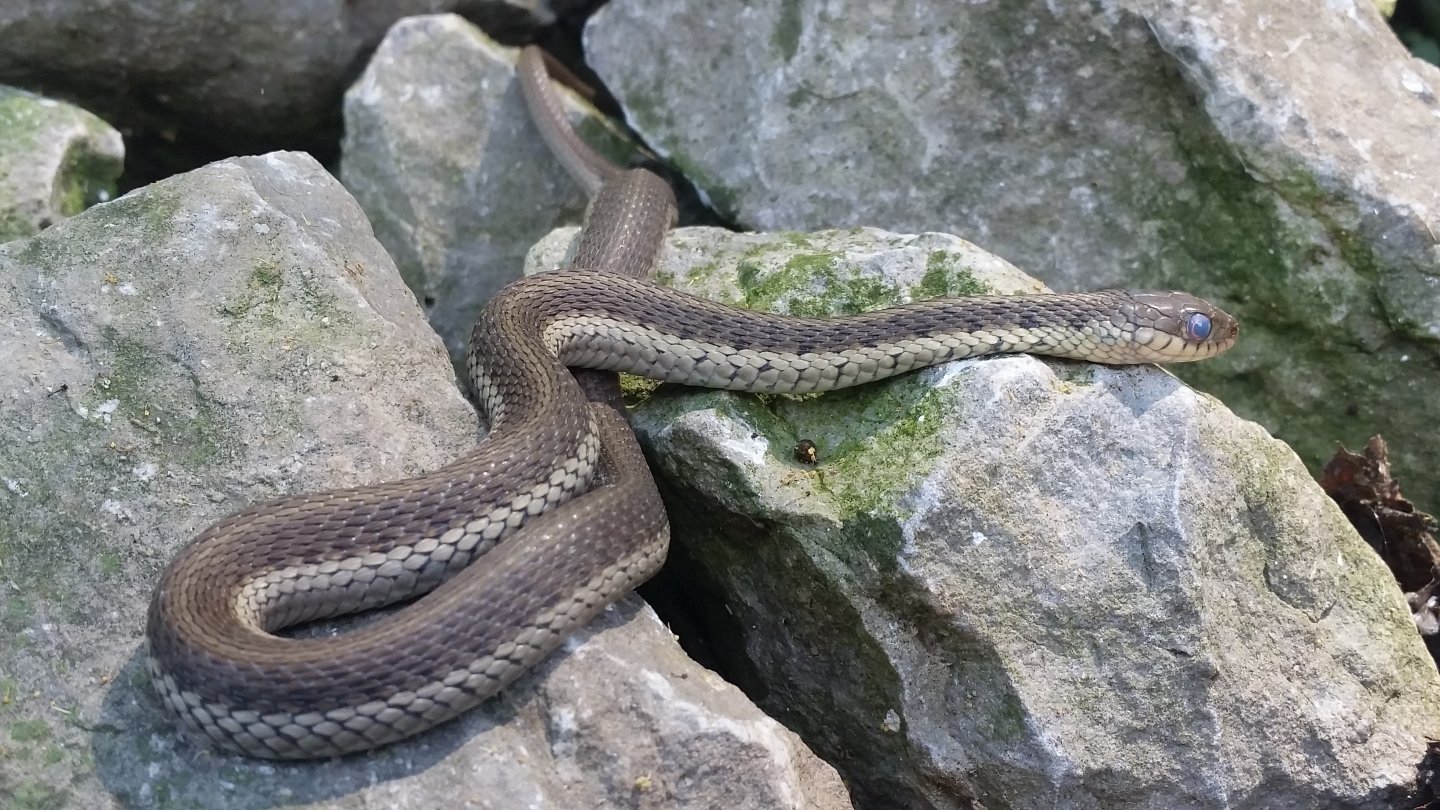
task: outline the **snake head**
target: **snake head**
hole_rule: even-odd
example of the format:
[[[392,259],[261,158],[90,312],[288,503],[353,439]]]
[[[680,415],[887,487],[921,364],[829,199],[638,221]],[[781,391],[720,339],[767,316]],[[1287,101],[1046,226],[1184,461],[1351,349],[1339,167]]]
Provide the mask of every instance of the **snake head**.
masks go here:
[[[1128,289],[1132,318],[1137,327],[1135,334],[1136,342],[1155,354],[1152,362],[1182,362],[1209,358],[1229,349],[1237,340],[1239,327],[1238,320],[1218,307],[1205,300],[1183,292],[1157,292]]]

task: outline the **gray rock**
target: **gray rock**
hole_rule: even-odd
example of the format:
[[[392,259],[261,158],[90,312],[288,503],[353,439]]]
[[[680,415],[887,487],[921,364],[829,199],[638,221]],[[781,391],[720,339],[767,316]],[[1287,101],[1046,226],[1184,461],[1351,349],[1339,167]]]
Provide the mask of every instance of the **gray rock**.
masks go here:
[[[123,168],[124,148],[120,134],[97,117],[77,107],[11,88],[0,87],[0,243],[32,235],[48,226],[114,194],[115,183]]]
[[[279,143],[314,140],[316,130],[335,126],[343,87],[392,22],[409,15],[460,9],[499,28],[522,30],[554,19],[544,0],[417,0],[304,4],[272,0],[238,3],[197,3],[180,0],[9,0],[0,6],[0,81],[73,99],[116,123],[220,144]]]
[[[1440,681],[1391,576],[1284,444],[1156,367],[1112,368],[1015,356],[948,364],[894,381],[811,398],[757,397],[662,388],[640,392],[635,422],[665,485],[687,597],[724,594],[695,607],[729,673],[846,776],[858,806],[934,808],[1385,808],[1415,782],[1415,767],[1440,729]],[[1036,286],[966,242],[939,234],[900,236],[867,230],[762,236],[686,228],[676,234],[661,270],[675,285],[716,299],[825,315],[977,288],[1013,293]],[[536,249],[535,265],[554,264],[565,233]],[[802,438],[815,442],[819,464],[810,467],[791,456]]]
[[[686,171],[726,214],[748,227],[763,230],[858,225],[961,234],[1061,289],[1133,286],[1184,288],[1227,304],[1244,322],[1241,346],[1221,361],[1177,372],[1292,444],[1313,469],[1342,442],[1358,447],[1375,431],[1391,437],[1397,475],[1417,502],[1440,503],[1440,438],[1428,392],[1440,390],[1440,160],[1434,135],[1440,72],[1408,55],[1370,4],[1344,2],[1317,8],[1258,0],[1175,3],[1129,0],[1109,4],[831,3],[680,3],[637,0],[607,5],[586,32],[590,60],[648,142]],[[726,20],[724,25],[693,25],[697,17]]]
[[[0,631],[1,807],[266,808],[288,803],[317,807],[542,807],[849,807],[838,776],[734,690],[683,657],[669,633],[633,598],[614,608],[536,674],[457,721],[371,755],[297,765],[253,761],[216,752],[183,735],[153,694],[144,669],[141,625],[157,573],[178,547],[210,522],[244,505],[280,494],[399,478],[441,465],[475,444],[478,432],[473,412],[457,389],[446,354],[352,198],[308,156],[283,153],[225,161],[137,191],[0,249]]]
[[[529,119],[513,75],[517,50],[500,47],[469,23],[451,14],[405,19],[392,28],[358,81],[347,91],[341,177],[367,213],[381,241],[441,335],[457,367],[462,368],[471,326],[483,303],[504,284],[519,277],[527,249],[557,225],[581,220],[587,198],[548,152]],[[573,122],[588,139],[623,163],[629,155],[621,140],[586,104],[565,93]]]

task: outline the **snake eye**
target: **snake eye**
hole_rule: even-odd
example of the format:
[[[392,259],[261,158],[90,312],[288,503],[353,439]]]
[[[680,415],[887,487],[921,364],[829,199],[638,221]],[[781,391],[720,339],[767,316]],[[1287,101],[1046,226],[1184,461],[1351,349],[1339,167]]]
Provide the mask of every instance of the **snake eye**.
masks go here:
[[[1185,328],[1190,338],[1201,341],[1205,340],[1210,336],[1212,329],[1212,322],[1210,317],[1202,313],[1192,312],[1185,318]]]

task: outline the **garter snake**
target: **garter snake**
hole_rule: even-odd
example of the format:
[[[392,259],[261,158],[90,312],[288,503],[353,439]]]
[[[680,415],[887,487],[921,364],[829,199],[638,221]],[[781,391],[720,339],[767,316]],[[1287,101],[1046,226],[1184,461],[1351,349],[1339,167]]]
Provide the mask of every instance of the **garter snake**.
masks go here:
[[[149,671],[162,698],[188,725],[226,748],[271,759],[325,757],[373,748],[422,731],[488,698],[539,661],[575,629],[653,574],[665,556],[669,524],[624,418],[612,407],[587,401],[569,367],[625,372],[676,383],[747,391],[810,392],[861,384],[947,360],[1006,352],[1027,352],[1113,364],[1184,361],[1212,357],[1235,342],[1236,320],[1203,300],[1179,293],[1117,291],[930,300],[841,319],[810,319],[752,312],[705,301],[643,280],[675,215],[670,190],[649,171],[611,168],[576,140],[550,90],[536,51],[529,49],[518,67],[535,120],[549,142],[596,197],[569,268],[513,282],[488,303],[474,327],[468,365],[471,385],[492,429],[476,450],[438,470],[407,480],[319,493],[298,494],[250,507],[213,525],[178,553],[156,586],[147,623]],[[330,638],[294,639],[274,635],[289,625],[383,606],[420,594],[426,596],[360,630]],[[593,484],[600,468],[610,470],[602,487]]]

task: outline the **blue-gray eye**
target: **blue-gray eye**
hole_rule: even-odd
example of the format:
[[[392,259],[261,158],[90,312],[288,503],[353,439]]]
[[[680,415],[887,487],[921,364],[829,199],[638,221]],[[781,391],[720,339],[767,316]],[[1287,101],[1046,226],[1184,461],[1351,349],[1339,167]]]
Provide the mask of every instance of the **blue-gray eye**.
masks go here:
[[[1208,338],[1212,329],[1212,322],[1209,316],[1198,312],[1192,312],[1186,318],[1185,322],[1187,331],[1191,338],[1197,340],[1204,340]]]

